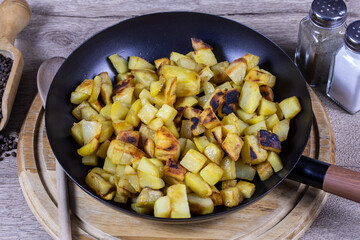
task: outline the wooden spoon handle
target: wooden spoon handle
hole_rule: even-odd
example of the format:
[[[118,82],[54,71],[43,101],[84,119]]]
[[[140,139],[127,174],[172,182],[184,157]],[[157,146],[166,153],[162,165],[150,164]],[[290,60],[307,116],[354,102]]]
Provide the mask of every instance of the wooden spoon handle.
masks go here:
[[[334,165],[330,165],[326,173],[323,184],[323,190],[330,193],[352,200],[360,203],[360,173]]]
[[[31,15],[31,10],[28,4],[25,0],[4,0],[0,5],[0,38],[4,37],[8,39],[11,44],[14,44],[15,38],[18,33],[29,23]]]

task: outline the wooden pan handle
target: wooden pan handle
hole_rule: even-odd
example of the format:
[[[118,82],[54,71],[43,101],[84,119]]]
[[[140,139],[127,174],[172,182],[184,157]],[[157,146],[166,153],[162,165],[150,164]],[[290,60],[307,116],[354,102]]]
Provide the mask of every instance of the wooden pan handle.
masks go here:
[[[4,0],[0,5],[0,38],[4,37],[8,39],[11,44],[14,44],[15,38],[18,33],[29,23],[31,16],[31,10],[28,4],[25,0]]]
[[[360,173],[334,165],[330,165],[326,173],[323,184],[323,190],[330,193],[352,200],[360,203]]]

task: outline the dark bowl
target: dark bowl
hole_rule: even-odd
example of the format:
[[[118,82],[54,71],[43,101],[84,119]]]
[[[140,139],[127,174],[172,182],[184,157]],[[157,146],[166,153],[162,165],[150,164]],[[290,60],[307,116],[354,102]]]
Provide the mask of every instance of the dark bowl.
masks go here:
[[[220,17],[201,13],[183,12],[169,12],[152,14],[133,18],[119,23],[104,30],[95,35],[78,47],[67,59],[59,70],[55,77],[48,94],[45,117],[47,134],[54,154],[70,178],[80,187],[90,195],[107,205],[127,214],[145,219],[167,223],[186,223],[214,219],[239,210],[258,200],[279,184],[295,166],[305,147],[310,133],[312,114],[310,97],[304,80],[293,62],[280,47],[261,34],[248,27],[237,22]],[[194,215],[189,219],[163,219],[148,215],[138,214],[131,209],[129,204],[121,204],[111,201],[106,201],[95,195],[85,183],[85,176],[91,168],[83,165],[77,151],[78,146],[71,136],[70,130],[76,119],[70,114],[75,105],[70,103],[70,94],[81,81],[88,78],[92,78],[101,72],[107,71],[111,78],[115,78],[115,72],[106,57],[116,52],[125,57],[132,56],[139,56],[149,61],[159,58],[169,56],[172,51],[186,53],[192,50],[190,38],[195,37],[203,40],[212,46],[218,61],[228,60],[230,62],[246,54],[251,53],[260,57],[260,67],[274,74],[277,78],[277,83],[274,89],[275,101],[279,101],[283,99],[294,95],[298,97],[303,109],[301,113],[291,121],[291,126],[288,140],[283,143],[283,150],[280,155],[284,163],[284,169],[270,177],[267,181],[261,182],[257,176],[254,181],[256,185],[256,190],[253,196],[236,207],[230,208],[223,206],[217,206],[212,214],[201,216]]]

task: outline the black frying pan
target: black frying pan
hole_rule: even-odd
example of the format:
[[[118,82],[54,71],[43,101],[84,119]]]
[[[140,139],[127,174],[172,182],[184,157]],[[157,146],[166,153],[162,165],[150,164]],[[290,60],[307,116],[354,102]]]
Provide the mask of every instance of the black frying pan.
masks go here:
[[[84,190],[98,200],[129,214],[152,220],[167,222],[191,222],[212,219],[240,209],[258,200],[279,184],[294,169],[292,178],[322,189],[325,174],[329,166],[316,160],[309,159],[301,156],[308,140],[312,123],[312,117],[311,100],[304,80],[290,58],[274,43],[259,33],[239,23],[223,18],[207,14],[184,12],[172,12],[146,15],[121,22],[97,34],[85,42],[69,56],[57,73],[52,84],[47,98],[45,115],[47,134],[54,154],[70,178]],[[85,182],[85,177],[90,168],[81,164],[81,160],[76,151],[78,146],[71,136],[70,130],[75,119],[70,113],[74,107],[69,101],[71,92],[82,81],[105,71],[114,79],[116,73],[107,59],[110,54],[117,53],[125,57],[132,56],[139,56],[149,61],[168,56],[172,51],[186,53],[192,50],[190,39],[192,37],[200,38],[214,47],[214,53],[219,61],[226,60],[230,62],[248,53],[260,56],[260,67],[269,71],[277,77],[277,83],[274,89],[276,102],[291,96],[297,96],[300,100],[302,107],[301,113],[292,120],[288,139],[283,144],[283,150],[280,155],[285,167],[266,181],[261,182],[257,176],[255,180],[256,190],[253,196],[242,203],[237,207],[229,208],[222,206],[216,207],[213,214],[202,216],[194,216],[190,219],[161,219],[146,215],[140,215],[131,210],[130,205],[121,204],[111,201],[105,201],[94,195]],[[358,177],[357,193],[353,199],[360,201],[360,192],[359,188],[360,178]]]

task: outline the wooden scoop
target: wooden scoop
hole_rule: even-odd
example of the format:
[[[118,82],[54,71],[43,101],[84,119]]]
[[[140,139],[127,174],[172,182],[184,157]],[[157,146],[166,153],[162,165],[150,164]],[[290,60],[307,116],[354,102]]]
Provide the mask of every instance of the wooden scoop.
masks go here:
[[[28,4],[25,0],[4,0],[0,5],[0,54],[13,60],[13,64],[2,99],[2,113],[3,117],[0,121],[0,132],[5,127],[9,119],[12,108],[15,98],[21,76],[24,63],[22,55],[18,49],[14,47],[14,42],[17,34],[29,23],[31,15],[31,10]]]

